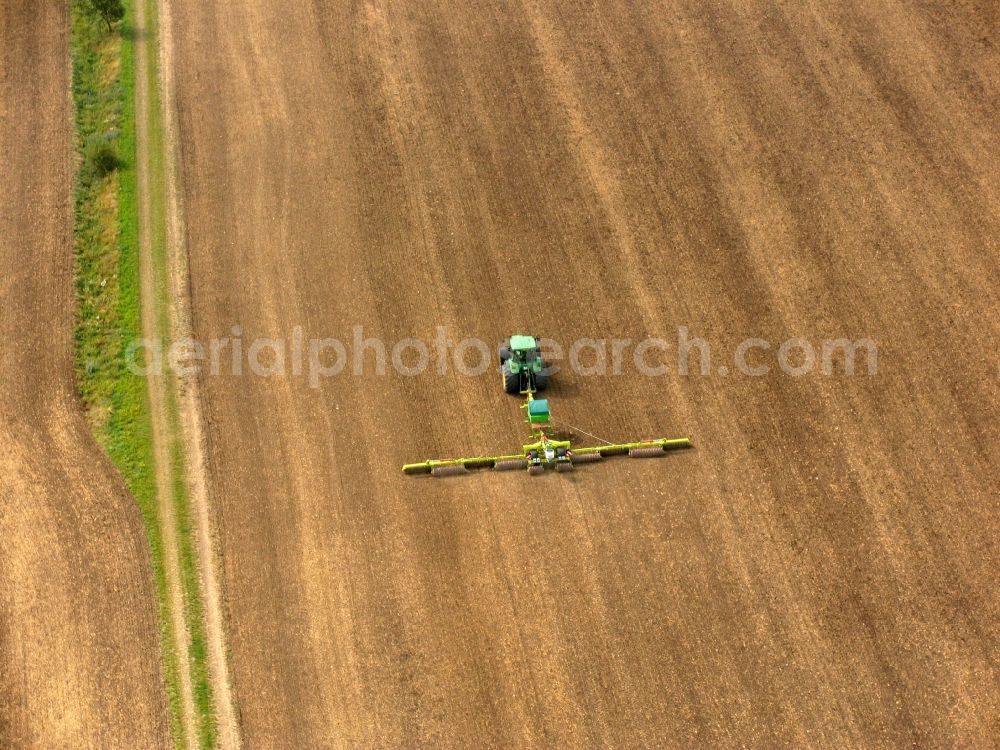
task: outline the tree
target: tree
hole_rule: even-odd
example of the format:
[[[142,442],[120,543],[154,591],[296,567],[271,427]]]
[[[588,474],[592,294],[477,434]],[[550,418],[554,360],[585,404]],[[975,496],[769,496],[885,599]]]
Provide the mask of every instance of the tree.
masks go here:
[[[97,13],[105,20],[109,33],[112,29],[112,23],[122,20],[125,15],[125,11],[122,0],[90,0],[90,3],[96,13]]]

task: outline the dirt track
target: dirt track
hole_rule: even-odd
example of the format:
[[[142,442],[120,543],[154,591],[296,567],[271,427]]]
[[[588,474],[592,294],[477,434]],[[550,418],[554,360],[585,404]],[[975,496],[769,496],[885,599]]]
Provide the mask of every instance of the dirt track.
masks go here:
[[[155,614],[156,600],[144,530],[136,505],[92,439],[74,392],[72,365],[73,295],[72,270],[71,125],[66,10],[63,3],[4,2],[0,7],[0,157],[4,177],[0,195],[0,337],[4,356],[0,377],[0,747],[77,748],[164,747],[169,744],[165,694],[161,677]]]
[[[403,479],[403,461],[518,444],[518,410],[492,377],[337,377],[314,392],[300,378],[211,377],[203,382],[213,493],[219,520],[235,697],[247,746],[560,744],[985,744],[998,733],[998,433],[997,348],[1000,343],[998,17],[989,3],[883,2],[748,4],[404,2],[225,3],[175,0],[174,32],[185,202],[197,333],[204,342],[242,325],[244,339],[304,332],[350,340],[352,325],[391,342],[451,325],[453,335],[492,338],[523,328],[568,342],[582,336],[673,337],[683,324],[727,359],[742,339],[870,337],[880,345],[876,377],[560,377],[552,393],[556,417],[612,438],[690,433],[699,450],[658,462],[620,461],[565,477],[483,475],[443,482]]]

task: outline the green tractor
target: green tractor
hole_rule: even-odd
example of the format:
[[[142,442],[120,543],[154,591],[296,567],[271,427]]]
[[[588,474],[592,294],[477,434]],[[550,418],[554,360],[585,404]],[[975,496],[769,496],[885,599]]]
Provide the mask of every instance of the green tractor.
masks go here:
[[[512,335],[499,349],[500,366],[505,392],[509,394],[523,394],[545,390],[548,385],[548,372],[535,337],[526,335]]]

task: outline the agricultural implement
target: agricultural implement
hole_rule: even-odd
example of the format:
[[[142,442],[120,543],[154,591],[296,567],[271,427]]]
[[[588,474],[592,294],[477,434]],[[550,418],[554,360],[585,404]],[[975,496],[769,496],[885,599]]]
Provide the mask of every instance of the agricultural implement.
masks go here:
[[[501,373],[505,392],[524,396],[526,401],[522,405],[531,434],[531,440],[522,446],[520,452],[507,455],[444,459],[433,459],[403,466],[403,472],[409,475],[429,475],[443,477],[464,474],[476,469],[511,470],[526,470],[529,475],[539,475],[550,469],[560,472],[572,471],[577,464],[596,462],[608,457],[626,455],[635,458],[661,457],[670,451],[692,447],[689,438],[660,438],[621,443],[609,443],[588,447],[574,447],[571,440],[558,439],[550,434],[551,416],[548,399],[535,398],[535,394],[548,386],[548,373],[535,337],[515,335],[502,345],[499,352]]]

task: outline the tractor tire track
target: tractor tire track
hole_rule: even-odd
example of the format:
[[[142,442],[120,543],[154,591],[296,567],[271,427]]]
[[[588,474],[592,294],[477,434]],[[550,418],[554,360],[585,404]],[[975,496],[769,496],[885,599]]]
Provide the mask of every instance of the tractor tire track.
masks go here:
[[[187,625],[181,569],[171,442],[173,431],[167,398],[167,389],[171,388],[166,371],[155,366],[151,353],[147,352],[146,383],[150,409],[158,517],[163,545],[163,558],[172,640],[176,651],[181,720],[187,750],[199,749],[199,719],[196,714],[191,667],[191,636]],[[160,321],[160,296],[157,290],[157,276],[153,245],[154,225],[150,168],[150,133],[149,108],[156,105],[152,99],[155,95],[150,89],[151,64],[150,48],[154,43],[144,0],[134,2],[134,26],[138,42],[135,46],[135,113],[138,185],[141,311],[142,332],[147,341],[162,341],[163,330]]]
[[[179,408],[189,497],[195,516],[195,542],[198,558],[207,642],[207,656],[218,734],[218,748],[232,750],[241,746],[238,722],[234,705],[227,661],[227,650],[216,537],[205,457],[207,448],[202,416],[200,388],[198,376],[179,376]],[[170,0],[159,0],[158,42],[161,104],[163,108],[166,183],[167,254],[172,293],[170,310],[172,339],[176,341],[193,339],[188,261],[179,172],[180,152],[176,135],[176,107],[174,91],[174,48],[172,35],[173,23]]]
[[[150,369],[147,384],[152,414],[158,502],[160,508],[172,626],[178,651],[182,719],[189,748],[198,747],[202,722],[215,722],[218,746],[227,749],[240,747],[239,730],[228,677],[225,635],[209,489],[204,468],[204,440],[197,378]],[[171,4],[164,0],[148,6],[141,0],[135,3],[136,28],[143,43],[137,44],[136,120],[139,157],[141,271],[143,332],[147,339],[173,342],[191,339],[191,319],[185,238],[177,162],[179,151],[175,139]],[[188,502],[193,518],[192,540],[198,567],[198,591],[190,594],[200,597],[206,637],[206,663],[212,696],[213,716],[203,716],[194,701],[191,667],[192,652],[181,573],[179,526],[175,508],[177,502]],[[162,120],[162,154],[151,154],[150,107],[159,107]],[[187,498],[177,497],[172,446],[180,439]],[[151,189],[150,159],[159,159],[163,170],[155,176],[163,181],[157,192]],[[157,92],[150,91],[151,62],[150,46],[155,43]],[[156,231],[163,231],[164,259],[158,260],[153,238]],[[151,33],[150,7],[157,8],[156,35]],[[157,217],[164,223],[160,229],[152,226]],[[167,286],[166,296],[157,288],[160,282]],[[162,198],[163,206],[153,207],[153,201]]]

